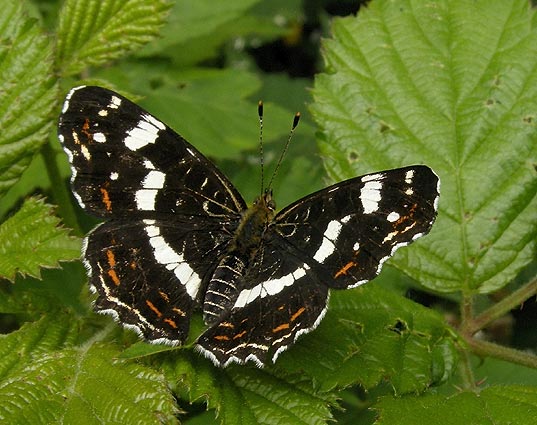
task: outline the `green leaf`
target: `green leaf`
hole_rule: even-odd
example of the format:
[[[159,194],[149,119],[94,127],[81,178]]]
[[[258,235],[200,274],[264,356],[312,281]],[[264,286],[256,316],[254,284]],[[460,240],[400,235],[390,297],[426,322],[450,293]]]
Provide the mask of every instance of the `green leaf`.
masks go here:
[[[14,184],[28,165],[33,155],[45,142],[52,123],[50,117],[54,107],[57,93],[52,70],[52,52],[49,41],[43,34],[36,20],[27,18],[23,10],[24,2],[16,2],[9,0],[0,0],[0,7],[2,11],[0,15],[0,135],[0,196]]]
[[[0,367],[0,420],[4,423],[16,424],[37,423],[72,423],[83,424],[106,423],[142,423],[146,424],[177,423],[174,415],[178,412],[174,401],[161,375],[145,367],[132,363],[113,361],[119,351],[90,341],[82,346],[54,351],[65,334],[74,322],[67,317],[55,315],[53,319],[48,315],[38,322],[26,325],[9,335],[1,337],[0,350],[5,351],[1,357]]]
[[[169,21],[162,31],[162,38],[153,46],[148,46],[147,49],[161,48],[164,46],[170,46],[174,43],[185,43],[197,38],[209,34],[213,34],[221,25],[228,25],[242,15],[255,4],[260,2],[260,0],[237,0],[225,3],[206,0],[202,0],[193,3],[181,1],[175,2]]]
[[[194,2],[186,0],[176,1],[167,24],[162,30],[162,36],[157,41],[146,46],[138,55],[142,57],[154,56],[171,58],[179,67],[183,68],[217,56],[222,56],[222,45],[233,45],[232,49],[238,52],[243,51],[248,42],[248,37],[253,38],[257,47],[264,40],[275,38],[289,32],[288,24],[293,15],[297,15],[298,1],[283,0],[268,2],[261,2],[257,0],[235,0],[231,2],[216,2],[209,0],[201,0]],[[244,61],[241,66],[244,70]],[[234,39],[235,43],[229,41]]]
[[[42,269],[40,279],[28,276],[22,277],[19,273],[15,280],[15,285],[7,281],[0,281],[0,313],[13,314],[25,320],[36,320],[45,313],[67,308],[82,316],[87,314],[90,309],[88,294],[86,270],[80,262],[62,263],[61,269]]]
[[[169,351],[175,351],[179,348],[172,346],[161,344],[151,344],[147,342],[143,341],[138,341],[131,345],[121,352],[119,359],[134,359],[148,356],[152,355],[156,353],[161,353]]]
[[[529,424],[534,423],[537,416],[537,388],[514,385],[507,386],[492,386],[477,392],[462,392],[447,398],[441,395],[430,395],[399,398],[386,397],[377,404],[375,408],[379,413],[376,425],[390,425],[396,423],[400,425],[428,423],[434,424],[440,422],[444,425],[458,425],[462,424],[483,425],[492,425]]]
[[[35,322],[26,323],[19,329],[7,335],[0,335],[0,388],[15,374],[22,368],[27,367],[34,358],[38,358],[45,354],[62,348],[65,344],[73,341],[77,334],[78,322],[71,317],[64,313],[57,312],[53,315],[42,315],[40,319]],[[6,403],[0,403],[1,406]]]
[[[358,16],[333,21],[333,39],[325,43],[326,73],[317,76],[315,83],[313,112],[324,133],[321,142],[326,167],[333,179],[343,179],[367,172],[416,163],[426,163],[438,173],[442,183],[439,217],[430,234],[411,248],[399,251],[391,263],[429,288],[441,292],[489,293],[507,284],[535,255],[537,231],[537,43],[534,12],[526,0],[502,0],[486,1],[442,0],[420,1],[372,1]]]
[[[167,0],[66,0],[60,13],[58,30],[57,55],[57,63],[64,76],[76,74],[89,66],[100,65],[122,56],[139,48],[157,36],[172,4]]]
[[[221,424],[243,425],[248,424],[323,424],[332,417],[328,407],[335,402],[333,395],[319,393],[314,390],[311,382],[299,377],[279,376],[270,371],[248,366],[234,366],[223,369],[216,368],[208,361],[196,353],[188,353],[184,352],[182,356],[178,356],[168,363],[166,368],[170,377],[179,377],[181,387],[186,391],[191,402],[197,400],[206,400],[208,408],[216,409],[217,417]]]
[[[301,339],[289,350],[282,354],[276,366],[290,372],[301,370],[314,379],[324,392],[358,383],[368,390],[386,379],[397,393],[420,392],[432,385],[438,385],[450,376],[456,363],[457,354],[452,337],[440,316],[434,312],[411,301],[394,294],[375,282],[364,287],[343,291],[332,291],[328,313],[317,330]]]
[[[79,239],[69,236],[67,229],[60,227],[60,221],[54,214],[52,207],[39,198],[29,198],[17,213],[0,225],[0,276],[13,280],[17,272],[36,277],[40,277],[40,267],[52,268],[59,267],[58,260],[68,261],[78,259],[80,255],[81,244]]]

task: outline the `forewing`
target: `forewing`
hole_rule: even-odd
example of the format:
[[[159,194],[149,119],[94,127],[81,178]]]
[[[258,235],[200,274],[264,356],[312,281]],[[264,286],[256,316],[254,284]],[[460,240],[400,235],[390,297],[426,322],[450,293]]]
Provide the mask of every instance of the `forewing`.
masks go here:
[[[403,168],[384,171],[366,175],[342,182],[305,197],[281,211],[274,220],[273,230],[282,236],[287,245],[286,251],[293,252],[312,268],[323,283],[332,288],[348,288],[362,284],[378,275],[383,264],[399,247],[407,245],[429,231],[435,219],[439,194],[439,180],[432,170],[425,166],[417,165]]]
[[[66,98],[60,118],[58,134],[72,167],[72,187],[79,204],[88,212],[103,218],[161,218],[178,215],[194,220],[199,216],[221,217],[236,214],[246,208],[244,200],[227,179],[216,167],[182,137],[144,110],[119,94],[100,87],[83,86],[72,89]]]

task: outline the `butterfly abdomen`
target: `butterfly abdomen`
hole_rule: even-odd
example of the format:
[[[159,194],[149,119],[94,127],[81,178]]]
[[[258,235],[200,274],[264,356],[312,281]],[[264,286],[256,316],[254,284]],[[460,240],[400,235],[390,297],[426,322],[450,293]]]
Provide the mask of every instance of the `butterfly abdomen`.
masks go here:
[[[204,320],[207,325],[212,324],[218,321],[221,316],[232,307],[240,291],[239,284],[243,277],[246,266],[245,262],[235,254],[229,254],[222,258],[215,270],[211,279],[208,285],[204,300],[203,310]]]

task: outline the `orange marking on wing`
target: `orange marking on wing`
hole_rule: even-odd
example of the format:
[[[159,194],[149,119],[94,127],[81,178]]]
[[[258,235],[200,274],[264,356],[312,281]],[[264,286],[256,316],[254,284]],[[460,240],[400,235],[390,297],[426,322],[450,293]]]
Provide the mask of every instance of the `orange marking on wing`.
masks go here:
[[[291,316],[290,321],[292,322],[296,320],[306,309],[305,307],[302,307],[298,310]]]
[[[408,216],[402,216],[397,220],[395,221],[394,226],[395,227],[397,228],[399,226],[403,223],[408,219]]]
[[[232,323],[228,322],[222,322],[217,326],[221,327],[234,328],[234,325]]]
[[[167,302],[169,302],[169,298],[168,294],[164,292],[159,290],[159,294],[161,297],[162,298]]]
[[[132,270],[134,270],[137,268],[137,264],[136,261],[131,261],[131,263],[129,265]]]
[[[231,339],[227,336],[223,335],[216,335],[218,336],[214,336],[214,339],[221,341],[228,341]]]
[[[89,120],[90,119],[86,118],[82,127],[82,133],[86,136],[88,140],[92,140],[92,135],[89,131],[90,126],[89,124]]]
[[[146,299],[146,304],[159,318],[163,315],[162,314],[155,306],[151,301],[147,300]]]
[[[289,323],[284,323],[280,325],[273,329],[272,330],[273,333],[277,333],[278,332],[285,329],[289,329],[290,326]]]
[[[356,262],[352,261],[349,262],[339,270],[337,272],[334,276],[334,278],[337,278],[341,276],[342,275],[346,275],[348,270],[351,268],[356,266],[357,264]]]
[[[418,207],[418,206],[415,202],[410,209],[409,212],[408,217],[412,218]]]
[[[246,330],[242,332],[233,336],[233,339],[237,339],[242,337],[243,336],[248,332]]]
[[[112,207],[112,203],[110,199],[108,191],[104,188],[100,188],[100,191],[102,195],[102,201],[107,211],[111,211]]]
[[[113,251],[111,250],[107,250],[106,253],[109,266],[112,268],[116,265],[115,256]]]
[[[120,285],[120,280],[115,270],[111,269],[107,271],[107,273],[112,280],[115,285],[118,286]]]
[[[163,321],[171,326],[172,328],[177,329],[177,325],[176,322],[171,319],[167,318],[166,317]]]

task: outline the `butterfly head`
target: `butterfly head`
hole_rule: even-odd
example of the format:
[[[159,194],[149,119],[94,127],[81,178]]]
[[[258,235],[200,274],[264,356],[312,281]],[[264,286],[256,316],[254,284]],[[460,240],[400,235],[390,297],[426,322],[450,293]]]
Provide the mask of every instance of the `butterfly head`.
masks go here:
[[[258,227],[265,229],[268,224],[273,218],[276,207],[275,201],[272,198],[272,189],[265,189],[263,194],[255,199],[252,206],[246,212],[245,217],[256,217],[252,221],[257,223]],[[250,218],[243,218],[243,221],[247,222],[251,220]]]
[[[264,191],[263,195],[257,197],[255,201],[254,202],[254,206],[257,206],[258,208],[265,209],[271,213],[273,214],[276,208],[276,204],[272,197],[273,196],[272,191],[272,189],[268,188],[267,187]]]

